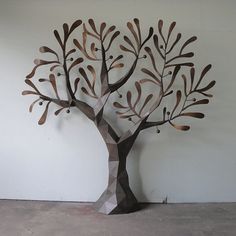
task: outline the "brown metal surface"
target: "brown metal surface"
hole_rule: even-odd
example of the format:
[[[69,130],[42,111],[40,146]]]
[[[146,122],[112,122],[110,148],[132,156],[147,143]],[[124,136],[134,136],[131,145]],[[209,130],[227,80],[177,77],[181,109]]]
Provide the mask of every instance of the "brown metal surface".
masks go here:
[[[54,30],[55,37],[61,49],[60,54],[45,46],[40,48],[40,52],[54,54],[55,60],[48,60],[35,59],[35,66],[26,78],[25,83],[32,88],[21,93],[25,95],[36,95],[37,99],[32,103],[29,109],[32,113],[33,106],[38,103],[45,106],[44,111],[38,123],[42,125],[46,121],[50,105],[54,103],[59,107],[55,112],[56,116],[65,110],[69,113],[71,107],[76,107],[91,120],[92,120],[103,138],[108,150],[109,175],[108,186],[95,205],[99,212],[110,214],[127,213],[138,209],[138,202],[130,188],[126,164],[128,154],[140,132],[145,129],[152,127],[158,127],[167,123],[179,130],[185,131],[190,129],[190,125],[178,125],[174,122],[179,118],[184,117],[204,118],[204,114],[187,110],[198,105],[208,104],[211,96],[208,92],[215,84],[214,80],[204,86],[202,81],[212,65],[207,65],[203,70],[198,80],[195,79],[195,72],[194,65],[190,59],[194,56],[193,52],[185,52],[188,45],[198,39],[193,36],[180,45],[181,34],[173,35],[176,23],[171,22],[166,36],[163,32],[164,25],[162,20],[158,21],[156,34],[151,26],[146,36],[142,34],[139,21],[136,17],[132,22],[128,22],[127,26],[131,37],[124,36],[124,44],[120,45],[121,52],[133,55],[133,60],[126,73],[114,83],[110,83],[109,76],[111,70],[124,68],[124,63],[119,61],[124,57],[120,53],[116,57],[110,56],[110,50],[116,38],[120,35],[115,26],[108,26],[103,21],[98,28],[92,19],[88,19],[88,25],[80,20],[75,21],[71,26],[63,23],[63,32],[61,36],[58,31]],[[104,113],[104,108],[108,103],[111,94],[124,85],[130,79],[137,68],[137,64],[140,59],[149,61],[152,68],[141,68],[141,72],[146,77],[134,83],[136,93],[128,91],[126,95],[126,103],[114,102],[114,107],[118,109],[117,114],[120,118],[131,120],[131,128],[119,136],[114,128],[109,124]],[[48,78],[38,80],[45,85],[49,83],[56,97],[49,96],[40,92],[33,81],[39,68],[50,65]],[[67,50],[67,44],[73,31],[80,27],[82,31],[82,43],[77,39],[73,39],[75,48]],[[67,99],[61,99],[57,81],[59,77],[65,81],[65,90],[67,94]],[[88,101],[81,100],[78,96],[78,90],[96,100],[94,107],[89,105]],[[164,104],[165,106],[161,109],[162,119],[151,121],[150,115]],[[144,85],[156,86],[156,94],[143,94]],[[183,78],[183,89],[174,92],[176,78]],[[101,67],[98,73],[91,63],[85,67],[83,63],[85,59],[94,63],[100,63]],[[175,104],[169,108],[165,102],[167,96],[175,96]],[[182,68],[190,68],[190,75],[179,75]],[[77,78],[72,78],[72,72],[78,72]],[[89,46],[90,39],[94,40]],[[140,57],[142,52],[147,54]],[[159,127],[156,132],[160,132]]]

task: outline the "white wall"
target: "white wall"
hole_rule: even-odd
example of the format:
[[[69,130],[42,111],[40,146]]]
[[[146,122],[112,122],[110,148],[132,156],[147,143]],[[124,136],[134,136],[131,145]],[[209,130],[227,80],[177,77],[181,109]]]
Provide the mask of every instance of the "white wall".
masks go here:
[[[139,18],[143,26],[157,25],[157,19],[161,18],[168,23],[177,20],[178,28],[185,36],[198,35],[198,41],[193,48],[196,53],[196,64],[199,69],[210,62],[214,65],[207,77],[209,81],[214,79],[218,82],[213,90],[214,96],[210,104],[202,109],[207,115],[204,120],[190,120],[192,127],[191,132],[179,132],[169,127],[163,127],[159,136],[155,134],[154,130],[149,130],[140,135],[129,157],[129,169],[132,187],[139,200],[143,201],[160,202],[167,196],[170,202],[195,202],[236,201],[236,159],[235,155],[236,133],[236,102],[236,77],[235,73],[236,53],[236,1],[232,0],[201,0],[197,1],[191,0],[152,0],[146,1],[136,0],[102,0],[98,1],[86,0],[49,0],[0,0],[0,162],[0,199],[34,199],[76,201],[95,201],[99,196],[107,184],[107,152],[102,140],[98,133],[91,123],[82,115],[74,111],[72,115],[63,115],[57,118],[50,113],[48,121],[44,126],[38,126],[37,121],[42,112],[37,106],[32,115],[27,110],[33,97],[21,97],[21,91],[25,89],[24,78],[33,66],[32,60],[39,55],[37,51],[40,45],[54,45],[52,30],[61,27],[64,22],[70,23],[79,18],[86,20],[91,17],[98,21],[104,21],[124,28],[125,23],[135,17]]]

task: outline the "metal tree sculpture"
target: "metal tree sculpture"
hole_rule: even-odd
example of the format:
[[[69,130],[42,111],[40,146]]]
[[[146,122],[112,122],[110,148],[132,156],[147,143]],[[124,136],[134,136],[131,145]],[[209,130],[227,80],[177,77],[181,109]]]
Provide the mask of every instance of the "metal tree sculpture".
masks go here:
[[[111,46],[120,33],[114,25],[109,27],[103,22],[98,29],[92,19],[88,19],[88,25],[79,20],[75,21],[70,27],[65,23],[63,27],[64,34],[60,35],[56,29],[54,33],[61,49],[61,55],[47,46],[40,47],[40,52],[53,54],[55,60],[44,60],[38,59],[34,60],[35,66],[31,73],[27,76],[25,82],[33,89],[24,91],[22,95],[34,95],[38,97],[29,108],[30,113],[37,102],[41,105],[45,102],[45,109],[38,123],[41,125],[45,123],[50,104],[54,103],[61,108],[55,112],[55,116],[65,109],[69,113],[71,107],[76,107],[92,121],[99,131],[108,149],[109,177],[107,188],[95,204],[96,208],[101,212],[109,214],[127,213],[136,210],[138,206],[137,201],[130,188],[126,164],[127,156],[140,132],[145,129],[162,125],[167,123],[179,130],[186,131],[191,128],[186,125],[176,125],[177,118],[186,117],[203,118],[204,114],[189,109],[197,105],[208,104],[210,100],[203,97],[213,97],[206,92],[215,85],[215,81],[211,81],[208,85],[202,85],[203,78],[212,66],[208,64],[202,71],[199,78],[195,78],[194,64],[188,60],[195,55],[191,52],[185,52],[185,48],[197,39],[194,35],[178,47],[181,40],[180,32],[173,38],[172,34],[176,24],[175,22],[171,23],[165,35],[163,28],[163,21],[159,20],[156,34],[151,26],[146,36],[142,35],[140,27],[139,20],[135,18],[132,22],[126,23],[132,37],[124,36],[125,45],[120,45],[120,49],[125,53],[133,55],[133,60],[127,72],[114,83],[109,78],[111,70],[120,69],[125,65],[120,62],[124,55],[113,57],[110,53]],[[126,84],[133,74],[141,57],[151,62],[152,69],[144,68],[140,70],[148,77],[135,82],[135,90],[137,94],[134,100],[131,90],[126,93],[126,103],[114,102],[114,107],[120,110],[115,113],[121,118],[130,120],[133,126],[127,131],[120,135],[115,130],[108,122],[104,110],[110,95]],[[32,81],[38,67],[48,66],[49,73],[48,78],[40,78],[38,82],[49,83],[55,94],[53,97],[43,94]],[[183,67],[190,68],[190,75],[182,74],[183,86],[182,90],[173,91],[178,75]],[[82,26],[82,43],[77,39],[73,39],[74,48],[68,50],[68,41],[73,31]],[[143,100],[142,89],[147,83],[156,87],[156,94],[147,94]],[[64,89],[67,93],[67,99],[62,99],[58,87],[59,77],[65,81]],[[84,94],[95,99],[95,106],[77,96],[79,90]],[[158,120],[151,120],[150,115],[159,108],[162,118]],[[168,108],[164,98],[174,96],[175,104]],[[98,63],[101,67],[98,76],[93,63]],[[84,59],[93,62],[85,67],[83,63]],[[141,51],[145,52],[146,56],[140,56]],[[72,78],[72,74],[77,74],[76,78]],[[149,42],[152,47],[145,46]],[[57,72],[63,70],[63,73]]]

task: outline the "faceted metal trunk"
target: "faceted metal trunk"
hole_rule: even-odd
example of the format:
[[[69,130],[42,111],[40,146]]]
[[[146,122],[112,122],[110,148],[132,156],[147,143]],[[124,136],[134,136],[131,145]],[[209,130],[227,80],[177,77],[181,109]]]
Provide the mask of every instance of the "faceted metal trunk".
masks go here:
[[[108,186],[101,196],[94,205],[97,210],[98,211],[105,214],[120,214],[132,212],[138,209],[138,203],[129,185],[129,181],[128,174],[126,168],[126,158],[122,157],[121,160],[119,156],[115,156],[109,155],[109,173]]]
[[[139,129],[135,127],[126,132],[124,136],[119,137],[106,120],[102,118],[98,115],[95,120],[95,124],[97,127],[107,147],[109,155],[108,160],[109,175],[107,188],[100,197],[94,205],[97,210],[98,211],[105,214],[119,214],[132,212],[138,209],[138,202],[130,188],[128,174],[126,169],[126,165],[127,157],[139,133]]]

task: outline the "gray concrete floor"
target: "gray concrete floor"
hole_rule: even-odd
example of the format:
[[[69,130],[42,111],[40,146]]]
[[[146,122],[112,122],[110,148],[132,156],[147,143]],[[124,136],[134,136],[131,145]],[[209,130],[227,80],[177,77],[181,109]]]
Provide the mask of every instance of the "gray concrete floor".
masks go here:
[[[106,216],[95,212],[90,204],[49,202],[31,201],[0,200],[0,236],[88,236],[212,236],[236,236],[236,203],[216,204],[155,204],[143,205],[143,209],[137,212],[131,214]]]

